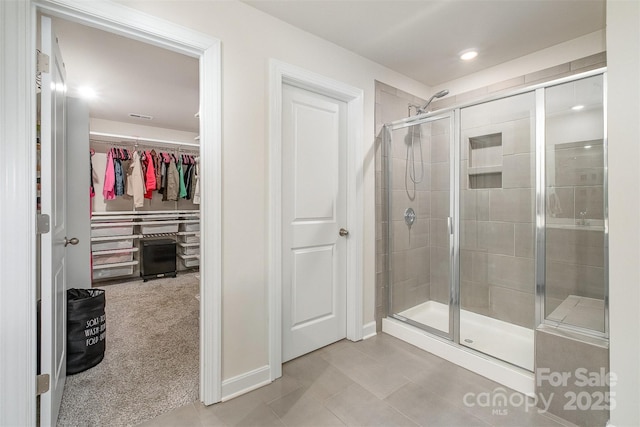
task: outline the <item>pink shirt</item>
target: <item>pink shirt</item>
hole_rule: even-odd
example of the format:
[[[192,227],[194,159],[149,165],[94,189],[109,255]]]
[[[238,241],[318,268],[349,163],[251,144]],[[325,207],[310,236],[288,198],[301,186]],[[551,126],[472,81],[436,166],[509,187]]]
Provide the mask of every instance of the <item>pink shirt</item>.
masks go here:
[[[114,166],[113,155],[110,150],[107,159],[103,189],[103,195],[105,200],[112,200],[116,198],[115,193],[115,173]]]

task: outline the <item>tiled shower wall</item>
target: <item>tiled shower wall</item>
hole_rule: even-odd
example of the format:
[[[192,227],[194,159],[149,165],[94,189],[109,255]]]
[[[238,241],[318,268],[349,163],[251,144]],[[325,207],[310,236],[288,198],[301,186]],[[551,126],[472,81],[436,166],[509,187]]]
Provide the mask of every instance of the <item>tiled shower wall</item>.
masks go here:
[[[604,213],[604,134],[603,111],[601,107],[592,106],[578,113],[573,111],[565,112],[555,111],[547,112],[547,155],[547,193],[553,196],[553,209],[547,211],[546,272],[546,310],[548,315],[568,298],[586,297],[592,300],[581,300],[589,303],[593,307],[580,309],[579,318],[564,319],[573,324],[603,331],[604,324],[605,256]],[[577,89],[581,93],[591,84],[597,89],[603,84],[597,76],[584,81],[573,83],[554,88],[548,98],[571,97]],[[561,313],[554,313],[556,318]]]
[[[429,273],[430,286],[429,299],[444,304],[448,304],[450,297],[450,258],[448,218],[450,214],[450,175],[451,171],[450,156],[450,132],[451,124],[449,119],[441,119],[431,123],[431,133],[429,150],[430,154],[430,200],[429,231],[430,235],[429,250],[429,257],[422,260],[429,268]],[[408,307],[417,304],[407,304]],[[416,301],[419,305],[423,301]]]
[[[462,109],[461,115],[460,238],[460,302],[463,309],[529,328],[534,328],[535,285],[534,238],[535,196],[535,97],[533,92]],[[483,141],[490,137],[493,142],[475,145],[471,141]]]
[[[392,177],[389,191],[391,195],[390,217],[393,239],[390,246],[391,258],[392,308],[394,312],[399,312],[425,301],[429,299],[430,285],[430,273],[428,260],[430,255],[430,240],[429,225],[431,192],[430,188],[431,128],[429,124],[413,128],[408,128],[394,132],[393,144],[385,158],[391,163]],[[411,147],[411,138],[413,138],[414,165],[417,183],[413,182],[408,174],[407,164],[409,164],[409,174],[411,170],[411,164],[407,162],[407,154]],[[410,228],[404,221],[404,210],[411,207],[416,213],[415,221]],[[423,149],[421,154],[420,143]]]
[[[375,162],[376,174],[376,308],[375,312],[377,331],[381,330],[381,319],[387,316],[389,281],[387,268],[389,243],[387,237],[387,230],[389,217],[388,204],[387,172],[385,167],[388,155],[392,157],[396,173],[404,179],[404,170],[406,154],[405,147],[398,145],[395,153],[389,153],[384,143],[384,124],[409,116],[408,105],[413,104],[419,105],[424,104],[424,100],[380,82],[376,81],[376,106],[375,110],[376,142]],[[396,262],[400,263],[396,277],[402,285],[398,286],[394,300],[401,305],[415,298],[428,297],[428,281],[423,280],[428,274],[423,268],[429,264],[421,261],[428,258],[428,226],[424,228],[424,218],[419,218],[413,231],[422,236],[409,243],[408,233],[397,243],[408,256],[396,256]],[[417,189],[420,199],[416,196],[416,201],[424,200],[427,193],[424,186]],[[391,216],[397,220],[399,214],[395,211]],[[398,189],[396,196],[400,194],[403,187]],[[404,230],[399,228],[399,232]]]
[[[398,313],[427,301],[434,300],[447,304],[449,297],[449,241],[448,224],[450,193],[450,122],[448,118],[393,131],[392,139],[393,143],[387,156],[382,157],[391,163],[391,181],[389,191],[391,195],[390,218],[393,239],[390,246],[391,260],[391,311]],[[414,223],[409,226],[404,219],[404,211],[409,208],[413,209],[416,215]],[[413,164],[407,160],[409,152],[413,152]]]
[[[507,188],[483,189],[467,192],[461,191],[462,203],[474,211],[461,212],[461,221],[477,221],[475,230],[470,225],[471,235],[461,236],[464,242],[472,242],[479,239],[488,249],[482,253],[461,252],[461,302],[464,308],[528,327],[533,327],[533,288],[529,286],[533,272],[533,188],[531,171],[532,151],[528,149],[506,153],[504,177]],[[375,113],[376,131],[376,320],[378,332],[381,328],[381,320],[387,315],[388,297],[387,255],[389,246],[386,236],[388,216],[386,178],[384,168],[386,161],[382,133],[383,125],[407,116],[407,103],[419,104],[425,101],[380,82],[376,82],[376,109]],[[591,56],[461,94],[434,101],[431,108],[438,109],[494,94],[606,66],[605,52]],[[429,264],[429,298],[446,303],[442,296],[445,289],[437,278],[438,263],[431,248],[429,252],[430,262],[416,264]],[[404,296],[399,299],[404,307],[415,298],[415,305],[424,299],[417,294],[423,284],[422,292],[426,292],[426,284],[409,281],[405,285]],[[489,277],[498,283],[490,294],[488,286]],[[433,232],[426,237],[433,245],[438,236]],[[528,124],[518,130],[525,133],[530,131]],[[481,218],[488,218],[487,224],[478,225]],[[430,216],[434,216],[434,208],[430,205]],[[416,263],[409,261],[408,270]],[[408,272],[403,273],[407,277],[413,274]]]

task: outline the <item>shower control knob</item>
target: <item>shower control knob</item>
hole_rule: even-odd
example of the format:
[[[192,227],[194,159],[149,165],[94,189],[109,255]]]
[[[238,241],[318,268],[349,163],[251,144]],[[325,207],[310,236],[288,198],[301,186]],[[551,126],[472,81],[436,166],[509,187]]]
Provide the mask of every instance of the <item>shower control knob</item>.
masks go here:
[[[416,214],[413,208],[410,207],[405,210],[404,215],[404,220],[408,227],[412,226],[416,219]]]
[[[349,231],[344,228],[341,228],[339,231],[339,235],[342,237],[344,237],[348,235],[349,233]]]

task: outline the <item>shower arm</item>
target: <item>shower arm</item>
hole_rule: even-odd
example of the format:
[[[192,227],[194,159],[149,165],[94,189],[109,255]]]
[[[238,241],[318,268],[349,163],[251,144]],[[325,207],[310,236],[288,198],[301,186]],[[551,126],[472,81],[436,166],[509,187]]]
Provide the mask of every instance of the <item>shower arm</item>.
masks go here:
[[[410,103],[409,104],[409,116],[411,115],[410,112],[411,107],[412,107],[416,110],[416,114],[423,114],[429,112],[427,109],[428,107],[434,99],[443,97],[449,94],[449,89],[445,89],[441,91],[436,93],[430,97],[426,103],[422,106]]]
[[[416,115],[419,114],[420,114],[420,110],[421,106],[411,103],[409,103],[408,106],[408,115],[410,118],[411,114],[411,108],[414,108],[415,110]]]

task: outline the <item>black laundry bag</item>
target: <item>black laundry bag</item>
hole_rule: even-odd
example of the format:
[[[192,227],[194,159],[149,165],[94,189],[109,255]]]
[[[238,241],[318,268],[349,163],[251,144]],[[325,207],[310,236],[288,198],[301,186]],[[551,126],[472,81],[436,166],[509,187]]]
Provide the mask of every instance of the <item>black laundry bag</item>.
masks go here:
[[[104,357],[106,338],[105,291],[101,289],[68,289],[67,294],[67,374],[75,374],[86,370],[100,363]]]

